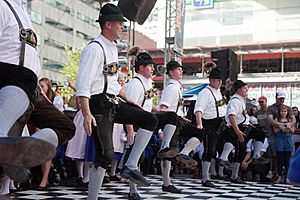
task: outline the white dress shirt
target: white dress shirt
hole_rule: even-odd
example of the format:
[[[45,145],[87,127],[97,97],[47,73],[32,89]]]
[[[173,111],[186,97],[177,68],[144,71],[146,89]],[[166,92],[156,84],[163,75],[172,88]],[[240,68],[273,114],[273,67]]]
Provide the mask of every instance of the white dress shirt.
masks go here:
[[[164,105],[169,107],[165,110],[170,111],[176,112],[176,109],[177,111],[177,115],[183,117],[184,115],[184,109],[182,105],[179,105],[179,108],[178,106],[178,102],[181,98],[182,100],[182,91],[181,84],[179,81],[172,79],[170,79],[167,86],[164,90],[161,97],[160,101],[160,105]],[[177,106],[178,108],[178,110],[177,110]]]
[[[231,126],[228,116],[232,114],[232,115],[236,116],[237,125],[243,122],[244,120],[244,123],[242,124],[249,125],[249,118],[248,114],[245,113],[244,112],[246,111],[246,105],[245,98],[237,94],[234,94],[229,101],[227,106],[227,110],[225,119],[227,124],[230,126]],[[245,118],[246,116],[246,120]],[[244,116],[243,114],[244,113]]]
[[[5,2],[2,0],[0,2],[0,61],[3,62],[17,65],[19,64],[19,60],[21,48],[21,42],[19,36],[19,27],[16,19],[13,13]],[[34,72],[38,77],[41,69],[40,66],[40,61],[35,48],[27,44],[26,43],[25,52],[24,67],[28,68]],[[15,10],[19,17],[22,24],[25,29],[33,29],[32,24],[29,17],[27,13],[27,0],[7,0],[12,6]]]
[[[128,82],[125,86],[125,90],[126,96],[135,102],[139,105],[142,105],[143,102],[145,97],[144,96],[144,92],[145,92],[143,87],[144,86],[146,91],[152,88],[152,79],[148,79],[143,76],[139,74],[135,75],[141,79],[139,80],[136,78],[134,78]],[[144,106],[143,104],[143,109],[146,111],[151,112],[153,104],[152,103],[152,98],[148,99],[145,99]],[[141,80],[143,83],[143,84],[142,86]]]
[[[80,58],[80,66],[77,78],[77,89],[76,96],[84,96],[90,98],[91,94],[92,95],[103,93],[104,87],[104,80],[105,80],[103,72],[104,58],[103,50],[99,44],[94,42],[85,47],[82,52]],[[115,43],[108,40],[102,35],[99,35],[95,40],[100,42],[104,48],[106,59],[106,65],[114,62],[118,62],[118,53],[117,48]],[[106,93],[116,95],[118,95],[121,89],[120,85],[117,81],[117,74],[111,76],[107,75],[108,84],[107,85],[107,89]]]
[[[208,85],[208,86],[198,93],[197,99],[195,104],[194,113],[199,112],[199,110],[202,114],[202,118],[207,120],[217,118],[216,102],[217,100],[218,101],[222,100],[222,96],[220,91],[219,89],[217,90],[214,88]],[[224,117],[225,115],[226,106],[225,104],[221,106],[218,106],[219,116],[220,117]],[[216,100],[214,99],[213,95],[215,96]],[[209,90],[210,88],[211,90],[211,91]]]

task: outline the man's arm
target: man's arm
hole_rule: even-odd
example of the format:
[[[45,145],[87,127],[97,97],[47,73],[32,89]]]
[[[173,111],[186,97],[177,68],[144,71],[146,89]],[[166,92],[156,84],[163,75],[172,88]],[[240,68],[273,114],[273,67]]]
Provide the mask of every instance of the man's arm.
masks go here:
[[[78,98],[80,102],[81,107],[84,119],[83,126],[84,126],[84,130],[89,134],[87,135],[91,135],[92,131],[92,123],[95,126],[97,126],[95,118],[92,115],[90,111],[89,104],[89,98],[84,96],[79,96]]]
[[[195,112],[195,113],[197,125],[197,128],[202,129],[203,129],[202,118],[202,112],[200,111],[199,111]]]

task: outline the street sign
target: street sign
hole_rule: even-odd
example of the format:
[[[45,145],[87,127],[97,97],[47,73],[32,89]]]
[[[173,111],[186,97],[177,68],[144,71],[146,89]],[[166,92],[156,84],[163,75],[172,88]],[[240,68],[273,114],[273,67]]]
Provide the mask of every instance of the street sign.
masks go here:
[[[214,3],[213,0],[193,0],[193,4],[194,8],[199,9],[209,8],[213,8]]]

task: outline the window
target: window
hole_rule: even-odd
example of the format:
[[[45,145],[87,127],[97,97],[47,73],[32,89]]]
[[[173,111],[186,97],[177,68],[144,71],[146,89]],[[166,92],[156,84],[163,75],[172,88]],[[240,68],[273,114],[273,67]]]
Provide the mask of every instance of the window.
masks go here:
[[[42,24],[42,15],[34,11],[31,11],[31,21],[38,24]]]
[[[65,47],[64,43],[61,42],[47,37],[45,37],[44,42],[46,44],[50,46],[56,47],[60,49],[64,49],[64,45]]]
[[[74,16],[75,12],[74,9],[68,7],[62,3],[58,2],[60,1],[54,0],[48,0],[48,4],[54,7],[59,9],[60,10],[65,12],[71,15],[72,16]]]

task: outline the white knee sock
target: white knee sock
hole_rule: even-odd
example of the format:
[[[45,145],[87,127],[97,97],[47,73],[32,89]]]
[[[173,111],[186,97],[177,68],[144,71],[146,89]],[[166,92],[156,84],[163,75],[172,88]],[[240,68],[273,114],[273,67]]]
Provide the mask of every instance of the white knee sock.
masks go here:
[[[98,198],[98,194],[102,185],[103,180],[105,173],[106,170],[104,168],[100,167],[99,167],[96,169],[93,165],[90,170],[89,184],[88,191],[88,200],[97,200]]]
[[[137,186],[133,181],[129,180],[129,184],[130,194],[138,193],[137,188]]]
[[[0,136],[4,136],[6,137],[10,129],[15,122],[27,109],[29,105],[29,100],[27,95],[24,90],[16,86],[6,86],[0,89]]]
[[[253,158],[259,158],[260,156],[260,152],[263,145],[264,144],[260,141],[255,141],[254,146],[254,151]]]
[[[144,129],[139,128],[136,135],[134,144],[132,148],[131,152],[125,165],[126,166],[131,170],[138,169],[137,164],[138,166],[138,160],[139,160],[142,153],[145,149],[148,143],[151,138],[152,134],[152,132]]]
[[[211,163],[206,161],[202,161],[202,181],[204,182],[208,180],[209,180],[209,171],[210,165]]]
[[[5,195],[10,193],[9,189],[10,183],[10,178],[8,176],[4,176],[4,177],[0,179],[0,180],[2,183],[2,185],[0,189],[0,195]]]
[[[228,157],[231,152],[234,148],[234,146],[230,143],[228,142],[227,141],[224,145],[222,154],[220,158],[221,159],[225,161],[228,161]]]
[[[182,149],[182,151],[178,154],[182,154],[187,155],[193,150],[200,144],[200,141],[195,137],[192,138],[191,137],[185,145],[184,149]]]
[[[236,179],[238,176],[239,171],[240,163],[235,162],[233,163],[232,164],[232,170],[231,179]]]
[[[172,185],[170,178],[171,162],[172,161],[165,160],[161,160],[161,168],[163,180],[163,185],[166,186]]]
[[[169,147],[169,144],[173,136],[176,129],[176,126],[175,126],[171,124],[166,124],[163,130],[163,138],[161,146],[161,149],[168,147]]]
[[[42,129],[36,132],[32,135],[32,137],[47,141],[48,142],[52,144],[56,147],[58,146],[58,139],[57,135],[52,129],[48,128],[43,128],[45,129]]]
[[[217,175],[216,168],[216,159],[214,158],[212,158],[211,161],[210,169],[211,175],[216,176]]]

